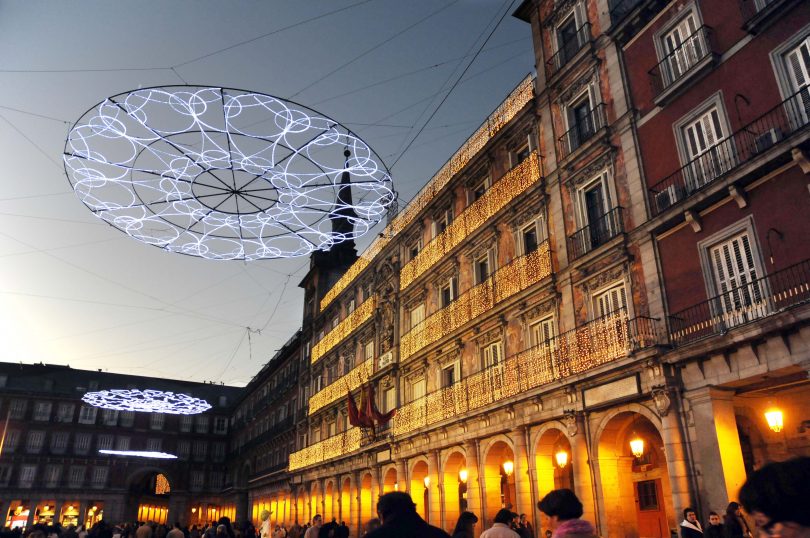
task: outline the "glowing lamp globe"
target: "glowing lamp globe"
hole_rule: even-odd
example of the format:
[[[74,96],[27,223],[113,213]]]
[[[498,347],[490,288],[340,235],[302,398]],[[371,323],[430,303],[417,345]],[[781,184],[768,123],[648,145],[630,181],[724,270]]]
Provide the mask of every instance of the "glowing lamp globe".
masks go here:
[[[565,468],[568,462],[568,453],[563,450],[559,450],[555,455],[555,459],[557,464],[560,469]]]
[[[641,458],[644,454],[644,441],[640,436],[635,436],[630,442],[630,446],[633,456],[637,458]]]
[[[461,469],[459,472],[459,479],[462,483],[466,483],[468,479],[468,473],[467,469]]]
[[[514,470],[514,463],[510,460],[508,460],[503,463],[503,467],[504,471],[507,476],[511,476]]]
[[[423,481],[425,488],[429,488],[430,482],[430,478],[429,476],[425,476],[423,480]]]
[[[773,432],[778,433],[782,431],[784,423],[783,422],[783,414],[781,410],[777,409],[771,409],[765,413],[765,417],[769,427]]]

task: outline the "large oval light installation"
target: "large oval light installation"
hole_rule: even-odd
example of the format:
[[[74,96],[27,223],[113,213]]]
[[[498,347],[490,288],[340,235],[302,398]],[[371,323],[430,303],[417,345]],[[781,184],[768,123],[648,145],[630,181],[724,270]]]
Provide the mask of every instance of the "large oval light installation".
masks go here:
[[[212,407],[207,401],[184,394],[157,390],[119,389],[113,389],[85,393],[81,400],[86,403],[96,407],[121,411],[129,411],[174,414],[198,414],[208,410]]]
[[[162,459],[177,459],[177,456],[172,454],[156,451],[140,451],[118,450],[101,449],[99,452],[101,454],[121,456],[139,457],[143,458]]]
[[[82,202],[98,217],[132,237],[165,250],[212,259],[255,259],[303,256],[364,235],[385,216],[395,197],[389,172],[374,151],[353,132],[336,121],[297,103],[260,93],[215,87],[169,86],[134,90],[113,96],[92,107],[74,125],[68,135],[63,157],[68,179]],[[345,218],[352,226],[332,226],[333,219]]]

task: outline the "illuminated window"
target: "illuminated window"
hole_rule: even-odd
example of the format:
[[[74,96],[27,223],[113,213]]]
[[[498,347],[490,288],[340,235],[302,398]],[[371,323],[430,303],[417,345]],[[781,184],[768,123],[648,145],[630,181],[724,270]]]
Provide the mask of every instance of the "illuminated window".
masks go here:
[[[336,435],[336,422],[334,421],[330,421],[328,422],[327,423],[327,436],[330,437]]]
[[[425,303],[421,303],[411,309],[409,313],[410,328],[412,329],[421,323],[425,318]]]
[[[390,387],[392,388],[385,389],[382,394],[382,404],[383,412],[388,412],[396,407],[396,387]]]
[[[155,484],[155,495],[161,495],[170,494],[171,490],[170,484],[166,476],[161,473],[156,475]]]
[[[367,341],[364,345],[363,350],[363,356],[364,360],[368,360],[374,358],[374,343],[373,339]]]
[[[34,408],[34,417],[33,417],[35,421],[49,421],[52,407],[52,402],[36,402]]]
[[[313,444],[316,443],[320,442],[321,438],[321,430],[320,426],[314,426],[312,432],[311,438]]]

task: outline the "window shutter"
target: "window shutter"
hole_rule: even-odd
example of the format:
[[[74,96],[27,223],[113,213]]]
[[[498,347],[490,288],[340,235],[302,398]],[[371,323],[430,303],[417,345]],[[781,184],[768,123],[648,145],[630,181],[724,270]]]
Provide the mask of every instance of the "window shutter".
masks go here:
[[[806,123],[810,117],[810,37],[808,37],[797,47],[787,53],[786,58],[786,68],[788,72],[793,91],[800,93],[796,102],[790,107],[797,110],[789,110],[800,115],[797,119],[800,124]]]

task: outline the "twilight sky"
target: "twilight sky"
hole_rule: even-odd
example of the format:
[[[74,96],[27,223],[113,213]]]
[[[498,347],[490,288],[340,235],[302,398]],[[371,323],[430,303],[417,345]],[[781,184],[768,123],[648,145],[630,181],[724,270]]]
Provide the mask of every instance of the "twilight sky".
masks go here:
[[[60,159],[69,127],[90,107],[111,95],[142,87],[188,83],[246,89],[292,99],[336,119],[359,134],[389,165],[401,205],[415,194],[488,115],[534,67],[529,26],[511,16],[519,0],[371,0],[241,1],[201,0],[75,1],[0,0],[0,263],[0,361],[41,362],[143,375],[245,384],[300,325],[303,294],[297,286],[307,270],[308,258],[253,261],[213,261],[165,252],[135,240],[93,216],[72,191]],[[370,242],[370,234],[357,242],[361,250]]]

